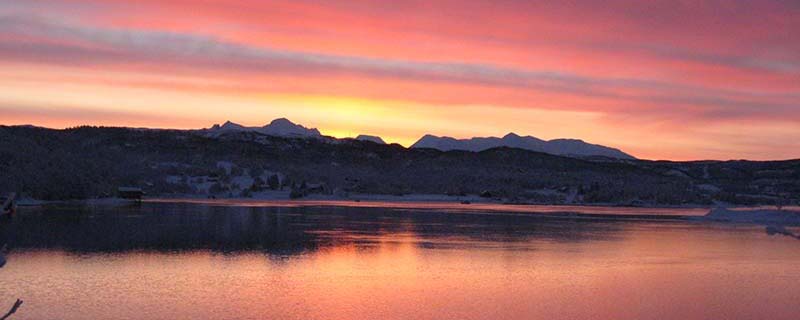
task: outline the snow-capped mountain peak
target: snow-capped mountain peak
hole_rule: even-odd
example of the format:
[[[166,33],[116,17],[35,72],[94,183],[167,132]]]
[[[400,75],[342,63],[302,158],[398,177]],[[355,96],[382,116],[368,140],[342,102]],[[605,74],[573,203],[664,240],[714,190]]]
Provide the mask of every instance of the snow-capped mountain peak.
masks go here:
[[[379,144],[386,144],[386,143],[382,138],[378,136],[366,135],[363,134],[358,136],[354,139],[361,141],[368,141],[373,142]]]
[[[227,120],[223,125],[216,124],[209,129],[204,130],[210,135],[215,136],[228,132],[236,132],[240,131],[245,132],[254,132],[272,136],[293,137],[321,137],[322,135],[317,129],[313,128],[309,129],[301,125],[296,124],[285,118],[279,118],[262,127],[247,127]]]
[[[280,118],[274,120],[269,124],[261,128],[259,131],[264,134],[276,136],[308,137],[318,137],[322,134],[315,128],[307,128],[301,125],[296,124],[285,118]]]
[[[223,129],[244,129],[245,127],[241,125],[230,121],[226,121],[221,127]]]
[[[467,139],[456,139],[448,137],[439,137],[428,134],[424,136],[410,148],[430,148],[444,151],[459,150],[478,152],[489,149],[500,147],[510,147],[558,155],[569,156],[602,156],[621,159],[633,159],[635,158],[617,149],[588,143],[581,140],[571,139],[558,139],[547,141],[531,136],[521,136],[515,133],[510,133],[501,138],[493,137],[483,137]]]

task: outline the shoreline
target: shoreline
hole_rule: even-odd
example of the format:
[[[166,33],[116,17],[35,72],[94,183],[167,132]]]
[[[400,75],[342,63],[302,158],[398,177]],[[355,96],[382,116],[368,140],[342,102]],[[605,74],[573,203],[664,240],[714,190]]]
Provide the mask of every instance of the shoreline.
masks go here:
[[[433,213],[500,215],[519,215],[547,219],[584,219],[588,220],[647,221],[723,222],[763,225],[794,226],[800,225],[800,207],[794,206],[784,207],[782,211],[773,206],[734,206],[725,207],[701,206],[641,207],[594,204],[512,204],[496,201],[464,202],[456,201],[464,197],[432,196],[403,197],[402,201],[398,201],[396,195],[382,198],[373,195],[368,199],[347,199],[326,196],[297,199],[273,198],[233,198],[181,197],[157,197],[134,200],[116,198],[58,201],[22,201],[21,207],[43,207],[63,205],[76,206],[119,207],[146,204],[180,204],[216,207],[263,208],[300,208],[379,209]]]
[[[380,194],[355,194],[345,197],[341,196],[316,194],[300,198],[291,199],[288,192],[278,191],[280,192],[268,192],[257,194],[252,197],[213,197],[206,195],[184,194],[167,194],[145,197],[140,200],[125,199],[116,197],[81,199],[51,200],[44,200],[25,198],[17,200],[17,204],[22,207],[27,207],[57,204],[73,204],[104,205],[123,204],[139,202],[210,202],[223,203],[227,202],[250,203],[293,203],[297,204],[326,202],[327,203],[396,203],[419,204],[433,204],[492,205],[513,207],[517,206],[602,208],[657,209],[684,209],[688,210],[697,209],[709,210],[716,207],[762,209],[776,209],[775,205],[737,205],[724,203],[708,204],[691,203],[679,205],[639,204],[634,205],[627,203],[551,203],[517,202],[496,198],[486,198],[476,195],[456,196],[433,194],[386,195]],[[800,210],[800,206],[784,206],[788,209]]]
[[[287,197],[278,197],[274,194],[268,197],[260,197],[244,198],[240,197],[222,198],[213,198],[191,195],[172,195],[149,197],[138,200],[131,200],[119,198],[100,198],[94,199],[49,201],[24,199],[19,202],[19,207],[30,207],[60,205],[119,206],[141,203],[179,203],[218,206],[241,207],[331,207],[376,208],[473,213],[504,213],[519,214],[526,213],[556,215],[587,215],[598,216],[602,215],[625,216],[701,216],[709,212],[712,206],[696,205],[672,206],[634,206],[618,204],[556,204],[534,203],[512,203],[477,197],[461,197],[441,195],[416,195],[402,196],[380,195],[359,195],[343,197],[318,195],[291,200]]]

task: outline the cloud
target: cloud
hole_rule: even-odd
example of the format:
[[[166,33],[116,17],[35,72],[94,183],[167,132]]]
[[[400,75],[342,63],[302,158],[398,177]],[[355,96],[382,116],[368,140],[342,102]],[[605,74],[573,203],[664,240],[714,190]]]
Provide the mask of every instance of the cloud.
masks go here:
[[[107,114],[132,111],[119,106],[124,103],[146,107],[140,118],[159,123],[160,115],[180,117],[197,108],[205,122],[228,113],[246,118],[274,113],[289,113],[293,109],[276,102],[281,95],[352,98],[393,103],[386,115],[417,117],[413,121],[436,127],[420,110],[439,109],[447,120],[474,107],[472,118],[440,124],[432,132],[479,127],[490,122],[503,129],[513,122],[519,130],[573,132],[585,139],[644,150],[643,154],[668,154],[683,158],[704,153],[718,155],[763,153],[763,157],[789,155],[800,129],[800,32],[800,10],[786,1],[629,1],[579,2],[416,0],[379,4],[354,0],[330,1],[305,0],[289,1],[251,0],[209,1],[177,0],[0,0],[0,98],[21,103],[13,109],[5,105],[4,118],[43,119],[46,113],[73,123],[83,117],[110,124],[134,114]],[[543,130],[526,112],[548,109],[584,112],[598,116],[582,122],[568,116],[551,116],[554,126]],[[172,119],[177,124],[200,120]],[[247,99],[247,108],[235,103]]]
[[[419,80],[529,88],[576,90],[598,84],[603,81],[562,73],[546,71],[526,71],[476,64],[403,61],[280,50],[245,45],[228,42],[211,37],[156,31],[105,29],[79,26],[38,18],[0,17],[0,27],[7,36],[32,37],[48,37],[59,40],[56,44],[36,42],[7,43],[2,46],[2,54],[15,59],[40,59],[51,62],[63,62],[86,61],[100,64],[113,63],[121,64],[142,62],[184,64],[200,68],[232,68],[243,71],[278,73],[282,72],[299,73],[352,73],[370,76]],[[633,84],[637,80],[622,80]]]
[[[704,65],[710,65],[719,66],[753,72],[758,71],[788,75],[800,75],[800,61],[794,61],[787,59],[768,59],[744,55],[726,54],[718,54],[686,49],[676,46],[670,46],[661,44],[633,43],[616,42],[614,43],[585,41],[587,42],[578,42],[573,45],[582,48],[585,50],[601,50],[613,52],[638,53],[643,55],[670,60],[690,62],[698,63]]]
[[[603,99],[621,102],[616,111],[634,114],[652,112],[651,105],[672,106],[669,110],[702,119],[741,117],[797,117],[795,99],[800,93],[768,93],[726,89],[719,89],[648,79],[601,77],[589,77],[573,73],[501,67],[489,64],[396,60],[284,50],[236,43],[208,36],[170,32],[91,27],[38,16],[0,16],[0,36],[11,41],[0,42],[0,56],[7,60],[68,65],[131,66],[172,67],[242,73],[300,75],[323,77],[343,74],[372,78],[501,88]]]

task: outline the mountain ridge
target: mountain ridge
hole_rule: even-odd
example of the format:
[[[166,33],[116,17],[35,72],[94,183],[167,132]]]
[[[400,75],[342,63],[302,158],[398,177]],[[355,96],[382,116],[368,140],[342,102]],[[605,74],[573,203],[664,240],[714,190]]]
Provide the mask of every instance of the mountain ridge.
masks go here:
[[[261,127],[249,127],[229,121],[227,121],[221,125],[217,124],[207,129],[202,129],[207,135],[215,137],[225,133],[241,131],[254,132],[272,136],[289,137],[298,137],[302,138],[309,137],[322,137],[322,135],[318,129],[314,128],[307,128],[301,125],[295,123],[285,118],[279,118],[274,120],[273,120],[268,124]]]
[[[366,141],[373,142],[378,144],[385,145],[386,143],[380,136],[361,134],[356,137],[355,140],[362,141]]]
[[[409,148],[429,148],[444,151],[459,150],[477,152],[499,147],[510,147],[564,156],[601,156],[620,159],[637,159],[634,157],[616,148],[595,144],[588,143],[579,139],[567,139],[563,138],[550,140],[544,140],[531,136],[521,136],[512,132],[501,138],[495,137],[475,137],[467,139],[458,139],[451,137],[426,134]]]
[[[501,138],[495,137],[475,137],[467,139],[458,139],[451,137],[426,134],[408,148],[429,148],[444,151],[458,150],[476,152],[502,147],[516,148],[556,155],[574,157],[592,157],[597,156],[625,160],[631,160],[637,158],[616,148],[586,142],[579,139],[562,138],[550,140],[544,140],[530,135],[522,136],[514,132],[510,132]],[[317,128],[308,128],[284,118],[279,118],[262,127],[248,127],[229,121],[221,125],[216,124],[209,129],[203,129],[208,136],[217,137],[223,134],[233,132],[255,132],[272,136],[302,138],[325,138]],[[380,144],[387,144],[380,136],[360,134],[354,140],[374,142]]]
[[[291,191],[302,196],[309,193],[346,198],[351,194],[411,195],[426,194],[484,197],[508,203],[650,205],[674,205],[727,203],[768,205],[778,203],[800,203],[800,160],[776,161],[705,161],[683,162],[637,160],[611,161],[605,158],[559,156],[516,148],[502,147],[476,152],[405,148],[395,144],[383,145],[351,139],[302,139],[254,134],[247,132],[211,137],[195,130],[144,130],[132,128],[94,127],[87,126],[63,129],[0,126],[0,191],[13,191],[31,199],[52,200],[82,199],[113,196],[120,186],[141,187],[149,196],[181,196],[248,197],[265,189],[283,188],[286,199],[291,197]],[[274,175],[279,177],[279,186],[270,186],[268,182]]]

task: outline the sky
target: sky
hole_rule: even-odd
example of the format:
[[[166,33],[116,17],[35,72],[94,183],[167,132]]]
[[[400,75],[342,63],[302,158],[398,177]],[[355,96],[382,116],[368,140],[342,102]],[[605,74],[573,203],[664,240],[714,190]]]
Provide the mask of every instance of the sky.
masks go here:
[[[189,129],[207,127],[228,120],[257,127],[281,116],[338,138],[369,134],[408,146],[427,133],[455,137],[502,136],[509,132],[546,139],[571,138],[616,147],[639,158],[681,160],[718,159],[800,159],[800,1],[601,1],[429,0],[425,1],[231,0],[0,0],[0,125],[31,124],[55,128],[94,125]]]

